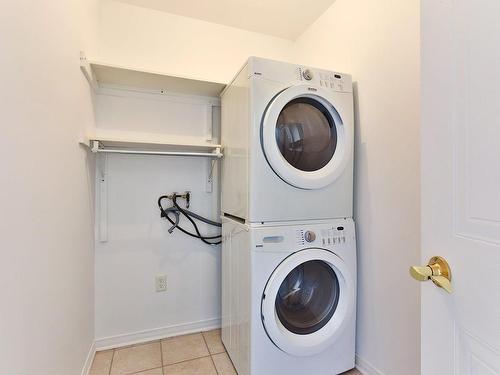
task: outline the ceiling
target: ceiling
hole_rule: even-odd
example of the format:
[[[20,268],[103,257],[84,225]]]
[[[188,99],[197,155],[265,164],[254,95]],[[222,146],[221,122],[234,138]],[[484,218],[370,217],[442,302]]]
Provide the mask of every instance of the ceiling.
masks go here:
[[[203,0],[117,0],[122,2],[206,21],[293,40],[297,37],[323,13],[336,0],[219,0],[215,1]]]

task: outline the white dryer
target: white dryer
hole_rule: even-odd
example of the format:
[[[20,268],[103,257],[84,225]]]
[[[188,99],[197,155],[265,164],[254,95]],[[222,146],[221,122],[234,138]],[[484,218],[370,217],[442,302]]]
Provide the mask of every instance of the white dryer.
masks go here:
[[[222,339],[239,375],[274,375],[278,374],[297,375],[311,374],[318,375],[336,375],[353,368],[355,360],[356,272],[356,249],[354,224],[352,219],[294,222],[278,226],[244,224],[228,218],[223,218],[222,270]]]
[[[225,154],[222,170],[222,212],[243,219],[248,222],[277,222],[301,219],[322,219],[352,217],[353,177],[353,109],[352,84],[350,75],[252,57],[222,93],[222,122],[221,141]]]

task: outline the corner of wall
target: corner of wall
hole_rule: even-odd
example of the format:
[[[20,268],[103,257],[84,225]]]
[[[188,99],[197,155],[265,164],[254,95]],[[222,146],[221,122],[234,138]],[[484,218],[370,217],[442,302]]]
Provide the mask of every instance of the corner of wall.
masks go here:
[[[81,375],[89,375],[95,355],[96,351],[95,343],[94,340],[91,344],[85,360],[83,368],[81,372]]]
[[[373,366],[372,364],[365,360],[360,357],[360,356],[356,355],[356,368],[364,375],[387,375],[382,372]]]

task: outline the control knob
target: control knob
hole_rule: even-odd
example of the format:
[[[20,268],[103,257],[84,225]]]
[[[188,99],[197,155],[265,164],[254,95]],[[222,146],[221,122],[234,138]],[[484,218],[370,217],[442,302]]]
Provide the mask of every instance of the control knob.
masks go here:
[[[316,234],[312,231],[306,231],[304,234],[304,238],[306,242],[310,243],[313,242],[316,238]]]
[[[304,78],[304,79],[309,81],[312,80],[313,76],[312,72],[308,69],[304,70],[302,74]]]

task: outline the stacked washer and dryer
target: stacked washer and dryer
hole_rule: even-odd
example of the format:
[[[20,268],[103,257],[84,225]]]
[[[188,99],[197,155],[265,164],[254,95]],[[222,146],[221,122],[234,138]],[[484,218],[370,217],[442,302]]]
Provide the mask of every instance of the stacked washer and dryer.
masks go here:
[[[239,375],[258,375],[297,374],[332,375],[341,373],[354,367],[355,347],[356,279],[356,248],[354,223],[352,219],[353,191],[353,102],[351,77],[345,74],[251,57],[222,94],[222,127],[221,138],[224,151],[221,209],[223,217],[222,270],[222,340]]]

